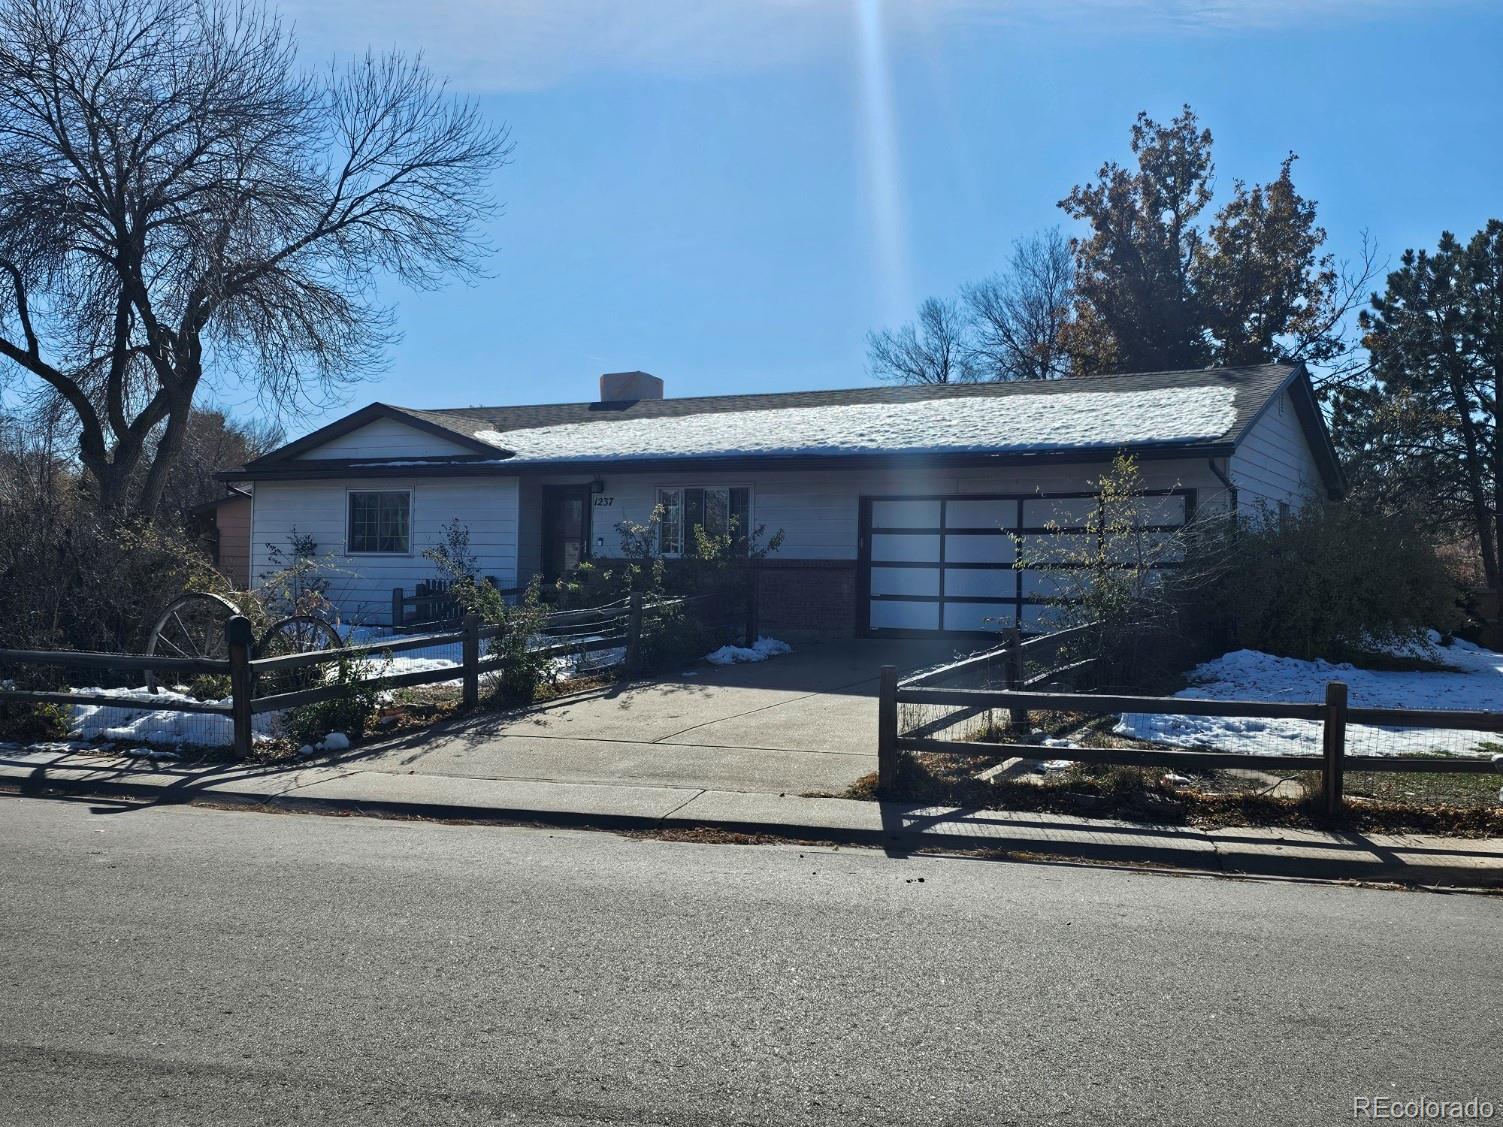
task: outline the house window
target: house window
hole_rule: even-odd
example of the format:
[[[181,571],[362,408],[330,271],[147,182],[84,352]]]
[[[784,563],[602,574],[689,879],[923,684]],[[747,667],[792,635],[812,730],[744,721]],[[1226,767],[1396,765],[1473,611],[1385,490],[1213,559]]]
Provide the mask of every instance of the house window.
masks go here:
[[[747,554],[749,547],[750,490],[746,487],[701,487],[663,488],[658,491],[658,503],[662,510],[662,520],[659,531],[659,550],[663,556],[695,555],[697,539],[694,530],[701,527],[711,537],[730,536],[733,553]]]
[[[410,554],[410,518],[411,496],[409,491],[353,491],[348,494],[348,521],[347,552],[351,554]]]

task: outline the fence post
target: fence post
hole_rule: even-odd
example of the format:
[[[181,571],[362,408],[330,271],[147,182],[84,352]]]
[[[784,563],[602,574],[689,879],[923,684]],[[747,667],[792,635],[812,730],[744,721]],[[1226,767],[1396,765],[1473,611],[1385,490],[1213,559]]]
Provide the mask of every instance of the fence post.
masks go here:
[[[892,665],[883,665],[880,670],[879,690],[878,745],[878,789],[883,792],[896,784],[898,763],[897,736],[898,732],[897,669]]]
[[[1022,687],[1023,678],[1020,629],[1015,627],[1008,630],[1003,659],[1004,688],[1009,691],[1015,691]],[[1009,707],[1009,726],[1014,729],[1027,729],[1029,725],[1029,715],[1027,710],[1022,708]]]
[[[404,589],[399,586],[392,589],[392,596],[391,627],[399,629],[405,625],[404,600]]]
[[[637,669],[640,656],[640,646],[643,618],[643,602],[640,590],[635,590],[630,593],[627,632],[626,666],[629,673]]]
[[[462,644],[463,666],[464,670],[463,683],[463,705],[467,708],[477,707],[479,698],[479,674],[478,667],[480,648],[480,617],[472,612],[465,615],[463,619],[464,638]]]
[[[1324,767],[1323,772],[1323,795],[1324,811],[1327,817],[1336,818],[1342,810],[1348,693],[1348,686],[1341,682],[1329,682],[1326,688],[1323,736]]]
[[[248,758],[252,748],[252,720],[251,705],[253,685],[251,666],[252,626],[247,618],[237,614],[227,620],[224,628],[228,659],[231,694],[232,748],[237,757]]]

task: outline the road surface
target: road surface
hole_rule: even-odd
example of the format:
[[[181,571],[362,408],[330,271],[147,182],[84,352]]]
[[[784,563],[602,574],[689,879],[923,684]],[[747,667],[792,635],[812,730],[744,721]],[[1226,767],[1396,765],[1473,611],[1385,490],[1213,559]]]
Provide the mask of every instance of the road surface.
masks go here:
[[[168,1124],[1074,1124],[1351,1123],[1354,1095],[1482,1097],[1503,1104],[1503,900],[943,858],[895,859],[874,851],[665,843],[598,834],[0,798],[0,1124]]]

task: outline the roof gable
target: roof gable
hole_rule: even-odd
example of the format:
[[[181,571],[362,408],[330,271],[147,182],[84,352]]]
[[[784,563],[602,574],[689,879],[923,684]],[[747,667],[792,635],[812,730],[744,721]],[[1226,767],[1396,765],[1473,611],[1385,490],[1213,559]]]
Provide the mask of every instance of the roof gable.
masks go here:
[[[331,423],[246,464],[247,470],[298,460],[342,459],[363,453],[372,458],[400,456],[437,457],[496,455],[494,448],[457,429],[441,425],[415,412],[377,402]],[[378,453],[365,451],[357,437],[363,432],[369,434]],[[427,440],[420,444],[393,438],[405,432]]]

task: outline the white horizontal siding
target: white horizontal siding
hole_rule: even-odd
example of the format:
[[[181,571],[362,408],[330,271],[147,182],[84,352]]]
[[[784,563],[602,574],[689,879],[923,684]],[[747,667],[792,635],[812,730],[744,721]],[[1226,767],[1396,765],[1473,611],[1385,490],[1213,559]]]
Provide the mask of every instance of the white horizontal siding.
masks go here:
[[[1229,475],[1238,489],[1240,509],[1253,514],[1261,507],[1276,512],[1281,501],[1297,508],[1318,495],[1322,484],[1319,469],[1299,421],[1291,396],[1285,391],[1254,425],[1229,460]]]
[[[437,435],[431,434],[393,419],[382,418],[374,421],[347,434],[332,439],[300,456],[307,460],[364,458],[387,459],[437,457],[474,453],[471,449]]]
[[[399,585],[410,593],[419,580],[434,576],[434,565],[420,553],[443,542],[445,525],[456,519],[470,530],[470,550],[477,556],[481,574],[495,576],[504,587],[516,585],[518,498],[516,478],[485,478],[351,479],[335,481],[258,483],[254,494],[251,573],[252,584],[261,585],[273,567],[270,548],[276,546],[286,552],[293,532],[310,535],[317,541],[317,556],[329,562],[323,573],[329,581],[329,596],[346,622],[382,624],[389,621],[392,589]],[[349,555],[346,550],[347,494],[351,489],[412,490],[412,552],[406,556]]]
[[[864,496],[1049,493],[1091,491],[1108,468],[1105,464],[906,471],[839,470],[742,474],[686,473],[604,473],[601,498],[613,503],[592,508],[593,555],[620,556],[620,522],[646,523],[656,502],[657,488],[691,485],[743,485],[752,488],[752,527],[762,525],[768,538],[782,530],[785,538],[777,558],[796,559],[856,559],[858,555],[859,499]],[[1202,510],[1215,504],[1224,491],[1204,460],[1140,463],[1146,489],[1195,488]],[[524,538],[535,536],[536,510],[531,503],[523,509]],[[593,478],[584,476],[542,478],[545,483],[587,482]]]

